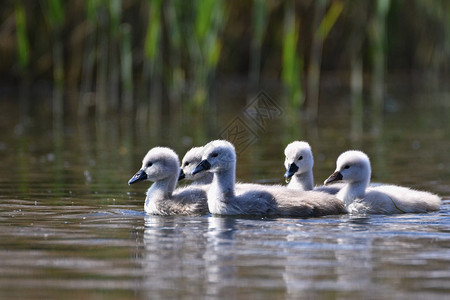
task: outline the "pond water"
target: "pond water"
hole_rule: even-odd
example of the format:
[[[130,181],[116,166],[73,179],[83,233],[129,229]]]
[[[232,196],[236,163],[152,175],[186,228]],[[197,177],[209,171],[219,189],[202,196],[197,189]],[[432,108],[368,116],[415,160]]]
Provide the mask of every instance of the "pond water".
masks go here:
[[[9,96],[0,101],[1,120],[0,149],[0,298],[5,299],[76,299],[178,299],[284,299],[318,298],[327,299],[445,299],[450,291],[450,108],[450,92],[407,89],[390,93],[385,114],[376,119],[366,111],[361,115],[351,114],[349,95],[324,93],[318,122],[299,121],[285,106],[276,107],[275,115],[266,115],[263,123],[255,123],[249,111],[253,102],[237,92],[222,93],[211,115],[192,117],[175,113],[171,116],[155,116],[143,125],[133,119],[113,115],[103,119],[79,119],[70,115],[58,119],[48,112],[52,96],[37,96],[32,100],[17,96]],[[249,131],[238,149],[238,180],[266,183],[283,183],[283,149],[291,140],[302,139],[309,141],[315,154],[315,179],[320,183],[334,170],[335,160],[340,153],[351,148],[364,149],[372,158],[374,181],[390,182],[439,193],[444,199],[439,213],[388,216],[333,216],[311,219],[261,219],[206,216],[198,217],[162,217],[145,215],[143,211],[146,182],[129,187],[126,182],[140,167],[141,159],[148,149],[157,145],[171,146],[182,156],[191,146],[204,144],[227,131],[234,123]],[[277,91],[269,91],[270,96],[276,99]]]

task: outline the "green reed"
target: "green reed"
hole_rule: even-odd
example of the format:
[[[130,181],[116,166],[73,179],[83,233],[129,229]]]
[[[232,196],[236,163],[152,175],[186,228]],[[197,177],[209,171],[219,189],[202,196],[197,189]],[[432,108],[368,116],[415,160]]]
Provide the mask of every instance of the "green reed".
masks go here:
[[[26,20],[25,9],[22,1],[16,1],[15,6],[15,13],[16,25],[17,31],[16,29],[17,41],[17,59],[19,67],[23,72],[28,66],[30,61],[30,47],[28,37]]]
[[[145,120],[168,112],[195,111],[215,108],[210,92],[217,72],[227,71],[226,76],[248,76],[251,90],[264,88],[264,78],[274,79],[285,87],[287,103],[291,111],[308,111],[311,118],[316,118],[318,113],[321,70],[348,72],[349,76],[342,79],[356,96],[354,102],[355,111],[361,111],[361,97],[366,89],[372,91],[372,110],[378,114],[383,110],[386,74],[393,70],[418,69],[433,73],[437,83],[450,66],[450,23],[447,16],[450,12],[450,5],[445,1],[418,0],[414,1],[390,0],[356,1],[352,0],[284,1],[254,0],[250,2],[215,0],[148,0],[144,1],[124,0],[95,0],[73,1],[53,0],[5,2],[0,3],[4,18],[0,31],[3,45],[1,70],[5,79],[28,75],[32,82],[53,81],[55,89],[76,88],[79,96],[72,99],[54,98],[75,102],[65,107],[77,107],[79,115],[84,116],[94,113],[101,117],[112,111],[125,112]],[[63,111],[63,103],[55,100],[55,110]],[[14,20],[15,29],[11,30],[10,20]]]
[[[133,57],[132,52],[132,43],[131,26],[128,24],[121,24],[120,31],[122,44],[120,50],[121,83],[122,92],[121,96],[122,100],[121,108],[124,112],[129,113],[133,110],[133,78],[132,61]]]
[[[319,97],[320,74],[322,61],[322,55],[324,42],[329,34],[330,30],[335,24],[343,9],[343,4],[339,1],[332,2],[329,6],[328,11],[327,8],[328,0],[320,0],[315,2],[316,8],[315,7],[313,34],[309,67],[307,74],[307,108],[310,118],[316,119],[318,115]]]
[[[62,29],[65,17],[64,5],[62,0],[48,0],[42,2],[42,6],[43,14],[47,24],[50,37],[52,57],[53,57],[53,79],[54,87],[53,110],[56,116],[61,116],[63,112],[63,99],[61,96],[64,84],[64,67],[63,46],[61,34],[62,34]]]
[[[183,36],[180,17],[180,12],[183,10],[181,1],[168,0],[165,2],[166,22],[168,33],[169,46],[167,52],[170,59],[165,69],[165,77],[167,88],[169,91],[169,98],[172,104],[179,107],[181,103],[183,90],[186,85],[186,71],[182,63],[182,59],[184,52]]]
[[[252,9],[252,24],[253,30],[251,42],[250,62],[249,71],[249,79],[252,86],[258,85],[260,80],[261,66],[261,57],[264,39],[266,33],[268,22],[268,18],[269,8],[267,2],[264,0],[255,0]]]
[[[82,59],[82,63],[80,85],[80,91],[78,109],[78,114],[81,116],[86,116],[93,101],[92,92],[93,92],[94,72],[96,64],[96,52],[97,26],[97,10],[100,5],[100,0],[86,0],[84,15],[85,13],[84,40]]]
[[[302,82],[301,71],[303,64],[303,59],[298,50],[299,32],[299,22],[295,14],[295,1],[289,1],[285,3],[284,16],[284,29],[283,34],[282,57],[282,80],[288,90],[288,94],[289,106],[295,109],[299,109],[303,103],[303,98],[301,80]]]
[[[193,74],[195,84],[191,107],[197,109],[203,106],[208,98],[209,90],[210,80],[214,75],[220,56],[222,46],[222,42],[220,38],[220,34],[224,27],[228,12],[225,1],[221,0],[206,0],[204,1],[198,0],[191,2],[193,9],[193,27],[191,30],[191,35],[186,36],[185,41],[188,47],[190,68]]]
[[[369,36],[369,40],[371,44],[372,54],[372,71],[371,94],[371,115],[373,119],[373,127],[372,132],[375,134],[379,134],[379,130],[381,122],[381,118],[383,110],[384,96],[385,55],[386,33],[386,23],[387,13],[389,12],[390,0],[377,0],[375,4],[375,12],[370,24]]]

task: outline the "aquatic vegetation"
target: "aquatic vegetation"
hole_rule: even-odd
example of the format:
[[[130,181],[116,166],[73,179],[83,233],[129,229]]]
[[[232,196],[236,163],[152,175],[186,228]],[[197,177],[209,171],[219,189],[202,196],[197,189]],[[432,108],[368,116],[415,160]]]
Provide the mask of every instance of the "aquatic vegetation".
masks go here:
[[[79,115],[84,116],[95,111],[95,115],[102,116],[112,111],[134,112],[139,119],[147,120],[156,114],[175,110],[202,111],[215,106],[211,101],[211,87],[217,74],[238,78],[248,76],[252,92],[263,87],[268,80],[285,86],[285,103],[294,112],[305,110],[312,119],[317,118],[322,69],[348,74],[341,78],[341,84],[351,87],[355,116],[361,116],[361,96],[364,89],[371,91],[371,107],[375,120],[384,107],[385,75],[391,71],[417,69],[435,75],[430,77],[440,81],[438,74],[448,71],[450,61],[447,13],[450,5],[445,1],[431,1],[421,0],[410,2],[396,0],[354,1],[347,0],[295,1],[290,0],[277,2],[256,0],[251,2],[212,0],[203,1],[161,0],[134,1],[130,0],[94,0],[76,1],[42,0],[35,1],[5,1],[0,4],[2,16],[0,56],[3,62],[0,66],[0,76],[7,80],[23,80],[27,77],[29,82],[52,81],[55,89],[77,91],[80,97],[55,102],[55,110],[64,111],[63,105],[77,108]],[[355,124],[361,121],[361,117],[354,117]]]

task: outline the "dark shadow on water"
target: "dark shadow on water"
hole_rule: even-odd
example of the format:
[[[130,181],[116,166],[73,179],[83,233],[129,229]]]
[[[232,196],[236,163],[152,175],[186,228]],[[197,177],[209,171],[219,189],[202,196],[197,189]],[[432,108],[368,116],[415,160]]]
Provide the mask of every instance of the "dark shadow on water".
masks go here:
[[[350,216],[346,221],[348,222],[346,223],[361,225],[369,225],[371,220],[371,216],[359,217]]]

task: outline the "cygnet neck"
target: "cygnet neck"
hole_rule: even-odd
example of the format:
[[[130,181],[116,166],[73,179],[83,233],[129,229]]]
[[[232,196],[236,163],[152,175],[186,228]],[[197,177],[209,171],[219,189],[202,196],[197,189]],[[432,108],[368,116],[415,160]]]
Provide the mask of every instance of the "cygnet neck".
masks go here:
[[[194,185],[202,185],[209,184],[211,183],[213,178],[213,174],[209,172],[205,172],[205,173],[202,177],[198,179],[193,182]]]
[[[301,187],[302,190],[306,191],[313,190],[314,186],[313,172],[312,171],[308,171],[300,174],[295,174],[292,179],[290,185],[297,187]]]
[[[338,198],[343,201],[346,206],[350,205],[355,199],[362,199],[364,198],[369,181],[366,179],[364,180],[350,182],[346,185],[338,192],[337,197]]]
[[[173,192],[175,189],[177,183],[178,177],[176,173],[175,175],[159,180],[153,183],[147,192],[147,197],[146,202],[151,201],[160,201],[171,197]]]
[[[213,198],[220,199],[221,201],[225,201],[235,196],[235,167],[234,165],[229,168],[224,170],[219,170],[214,173],[212,185],[210,191],[217,195]]]

